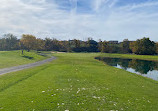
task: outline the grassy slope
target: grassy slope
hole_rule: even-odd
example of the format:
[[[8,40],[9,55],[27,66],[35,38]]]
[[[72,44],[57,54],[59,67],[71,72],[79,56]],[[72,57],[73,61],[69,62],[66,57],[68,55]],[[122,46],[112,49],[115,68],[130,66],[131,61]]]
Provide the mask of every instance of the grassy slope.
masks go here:
[[[21,51],[0,51],[0,68],[10,67],[19,65],[24,64],[30,63],[44,59],[45,59],[45,57],[38,55],[34,52],[27,52],[25,51],[23,56],[21,53]],[[32,59],[28,59],[27,57],[33,57]],[[23,57],[24,56],[26,57]]]
[[[48,64],[34,68],[21,71],[14,73],[4,75],[0,76],[0,109],[5,110],[59,110],[63,111],[67,109],[71,111],[81,111],[87,110],[91,111],[102,110],[126,110],[130,111],[143,110],[152,111],[158,109],[158,82],[138,75],[127,72],[123,70],[112,67],[105,64],[92,58],[101,54],[77,54],[55,54],[58,58],[58,59]]]

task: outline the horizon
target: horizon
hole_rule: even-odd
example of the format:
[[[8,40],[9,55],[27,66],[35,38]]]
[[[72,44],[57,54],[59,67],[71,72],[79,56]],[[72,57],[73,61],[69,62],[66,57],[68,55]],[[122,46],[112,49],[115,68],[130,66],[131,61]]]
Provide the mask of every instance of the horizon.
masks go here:
[[[149,37],[153,41],[157,41],[157,37],[158,33],[157,31],[158,21],[157,22],[158,14],[158,1],[154,0],[125,0],[127,1],[121,0],[77,0],[6,0],[1,0],[2,7],[0,7],[0,20],[4,22],[0,23],[1,34],[11,33],[17,36],[17,37],[21,37],[21,34],[31,34],[36,36],[36,37],[44,39],[45,37],[54,38],[60,40],[79,39],[84,40],[90,37],[96,40],[115,40],[122,41],[125,39],[131,40],[135,40],[140,39],[144,37]]]

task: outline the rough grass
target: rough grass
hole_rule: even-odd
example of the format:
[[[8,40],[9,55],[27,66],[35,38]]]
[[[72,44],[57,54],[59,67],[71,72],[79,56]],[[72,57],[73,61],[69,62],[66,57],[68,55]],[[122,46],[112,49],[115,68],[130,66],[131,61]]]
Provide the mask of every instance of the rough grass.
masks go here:
[[[79,53],[80,54],[72,53],[63,53],[61,54],[54,54],[59,58],[51,63],[46,64],[38,67],[29,69],[0,76],[0,109],[3,110],[39,110],[44,111],[48,110],[57,111],[63,111],[67,110],[72,111],[98,111],[96,110],[104,111],[108,111],[112,110],[114,111],[118,110],[133,111],[154,111],[158,109],[158,82],[138,75],[127,72],[123,70],[112,67],[107,65],[102,62],[96,60],[93,58],[101,54],[87,53],[89,54]]]
[[[24,51],[24,55],[22,55],[20,50],[18,51],[0,51],[0,68],[4,68],[9,67],[20,65],[34,62],[45,59],[46,57],[39,55],[35,52],[28,52]]]

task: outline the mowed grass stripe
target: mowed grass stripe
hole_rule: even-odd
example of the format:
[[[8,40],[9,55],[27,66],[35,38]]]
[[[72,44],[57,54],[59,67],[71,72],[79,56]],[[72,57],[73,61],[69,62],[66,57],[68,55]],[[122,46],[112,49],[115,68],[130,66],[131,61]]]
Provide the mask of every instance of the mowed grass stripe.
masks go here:
[[[77,54],[73,53],[66,53],[64,54],[54,54],[58,59],[48,64],[39,67],[33,68],[30,70],[20,71],[15,74],[8,74],[3,76],[0,81],[5,80],[14,82],[19,80],[24,77],[31,75],[30,77],[23,80],[15,84],[0,92],[0,108],[3,110],[53,110],[62,111],[66,110],[75,111],[83,111],[87,110],[92,111],[101,110],[126,110],[130,111],[137,110],[148,111],[157,110],[158,106],[157,99],[158,101],[158,88],[157,84],[158,82],[138,75],[127,72],[123,70],[112,67],[94,59],[95,56],[99,56],[101,54],[90,53],[92,54],[81,53]],[[3,83],[0,83],[0,86],[3,86]],[[11,79],[15,77],[15,81]],[[4,84],[6,85],[10,83],[10,82]]]
[[[0,76],[1,78],[0,79],[0,83],[4,85],[0,86],[0,92],[1,92],[9,88],[10,87],[15,85],[18,84],[18,83],[23,81],[31,77],[41,71],[48,67],[49,66],[45,66],[43,67],[39,70],[39,69],[37,70],[33,70],[33,73],[32,71],[30,72],[31,69],[29,69],[29,73],[27,70],[23,70],[23,72],[26,72],[22,74],[18,74],[18,72],[13,72],[15,73],[7,74],[6,77],[5,75],[3,79],[3,76]],[[1,79],[2,77],[2,81]]]

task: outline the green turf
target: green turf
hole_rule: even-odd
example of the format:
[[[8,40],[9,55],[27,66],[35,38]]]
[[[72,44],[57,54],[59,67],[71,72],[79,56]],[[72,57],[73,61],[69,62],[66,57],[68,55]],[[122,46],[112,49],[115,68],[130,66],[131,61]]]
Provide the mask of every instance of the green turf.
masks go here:
[[[118,110],[119,111],[123,110],[128,111],[156,111],[158,108],[158,82],[138,75],[127,72],[123,70],[112,67],[107,65],[102,62],[96,60],[93,58],[101,54],[89,53],[86,54],[82,53],[64,53],[60,54],[54,54],[58,59],[52,62],[38,67],[25,70],[4,75],[0,76],[0,110],[27,111],[38,110],[45,111],[63,111],[67,110],[72,111],[98,111],[96,110],[105,111],[114,111]]]
[[[3,68],[15,66],[23,64],[31,63],[34,62],[45,59],[46,57],[39,55],[35,52],[31,51],[33,52],[30,52],[24,51],[24,54],[22,55],[20,50],[18,51],[0,51],[0,68]]]
[[[141,55],[127,54],[114,54],[110,53],[112,54],[108,53],[103,53],[99,55],[102,57],[111,57],[124,58],[129,58],[138,59],[149,60],[158,61],[158,56],[156,55],[150,56],[152,55]]]

